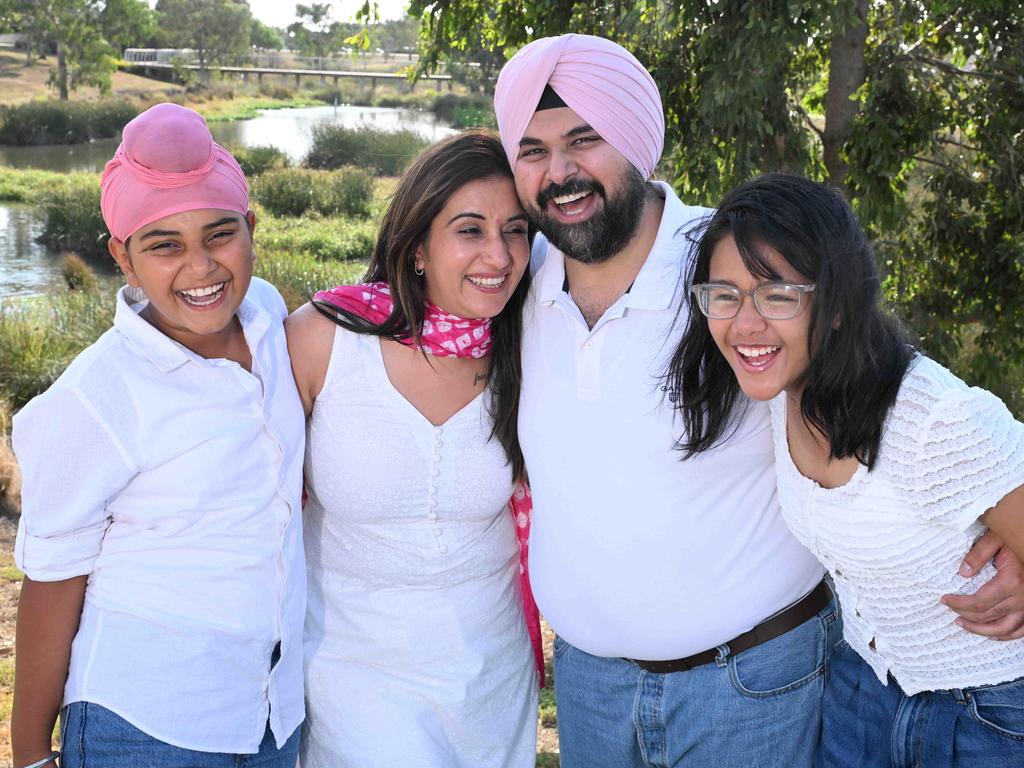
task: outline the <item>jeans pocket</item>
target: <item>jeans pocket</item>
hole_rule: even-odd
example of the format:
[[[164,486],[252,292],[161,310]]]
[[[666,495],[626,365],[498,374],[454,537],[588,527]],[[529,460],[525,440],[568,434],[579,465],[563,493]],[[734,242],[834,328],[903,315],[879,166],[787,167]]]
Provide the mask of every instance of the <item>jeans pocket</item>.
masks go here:
[[[780,695],[824,678],[827,630],[826,618],[830,624],[835,611],[827,609],[794,629],[729,659],[730,676],[734,687],[742,695],[758,698]]]
[[[997,685],[975,688],[969,691],[969,709],[972,716],[976,721],[1002,735],[1019,740],[1024,741],[1024,677],[1015,681]]]

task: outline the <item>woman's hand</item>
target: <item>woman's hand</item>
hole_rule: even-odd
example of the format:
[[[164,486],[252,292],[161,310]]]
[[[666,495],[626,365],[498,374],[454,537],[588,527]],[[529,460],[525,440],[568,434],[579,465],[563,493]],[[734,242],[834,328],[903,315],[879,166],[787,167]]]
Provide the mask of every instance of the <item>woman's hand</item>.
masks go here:
[[[982,519],[991,529],[976,542],[966,556],[959,572],[965,578],[975,574],[991,559],[998,573],[972,595],[944,595],[941,601],[961,616],[956,622],[969,632],[999,640],[1024,639],[1024,510],[1024,485],[1009,494],[995,507],[987,512]]]

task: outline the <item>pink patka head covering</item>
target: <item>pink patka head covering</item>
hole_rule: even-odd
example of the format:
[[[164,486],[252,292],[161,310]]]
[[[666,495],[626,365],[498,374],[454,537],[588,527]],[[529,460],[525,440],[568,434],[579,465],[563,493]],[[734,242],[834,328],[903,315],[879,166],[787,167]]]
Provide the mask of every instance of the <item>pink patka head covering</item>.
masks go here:
[[[501,139],[510,163],[514,169],[520,141],[537,108],[542,93],[548,84],[568,107],[584,119],[646,178],[650,177],[663,151],[665,126],[661,98],[653,78],[634,56],[621,46],[607,39],[588,35],[566,34],[536,40],[525,46],[504,66],[497,80],[494,103]]]
[[[166,216],[190,210],[209,208],[236,211],[244,215],[248,212],[248,186],[243,172],[231,154],[215,143],[203,118],[194,111],[172,103],[162,103],[152,107],[130,121],[123,129],[122,141],[111,160],[106,164],[101,182],[101,208],[103,218],[113,237],[123,242],[141,227]]]

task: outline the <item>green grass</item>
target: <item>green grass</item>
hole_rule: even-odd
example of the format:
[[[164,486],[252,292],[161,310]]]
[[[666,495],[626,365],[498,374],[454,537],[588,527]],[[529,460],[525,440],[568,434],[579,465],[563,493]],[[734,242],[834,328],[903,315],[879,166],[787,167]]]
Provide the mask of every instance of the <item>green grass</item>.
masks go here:
[[[86,183],[84,179],[90,179],[99,184],[99,174],[85,173],[61,173],[37,170],[0,167],[0,201],[11,202],[30,203],[38,201],[48,191],[60,185]]]
[[[87,142],[94,139],[113,137],[122,129],[124,125],[139,113],[138,106],[126,100],[88,101],[62,101],[50,99],[45,101],[34,101],[4,109],[0,126],[0,143],[15,145],[67,144]]]
[[[10,582],[21,582],[24,578],[24,574],[19,569],[14,566],[5,566],[0,568],[0,580],[4,580]]]

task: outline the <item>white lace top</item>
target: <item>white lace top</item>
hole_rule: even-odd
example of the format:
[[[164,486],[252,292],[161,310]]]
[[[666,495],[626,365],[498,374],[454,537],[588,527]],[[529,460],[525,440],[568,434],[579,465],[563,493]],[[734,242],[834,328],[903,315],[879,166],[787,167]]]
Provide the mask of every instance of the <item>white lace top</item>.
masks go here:
[[[960,562],[976,538],[986,529],[977,519],[1009,492],[1024,483],[1024,424],[1015,421],[1001,401],[989,392],[968,386],[936,362],[922,356],[911,363],[885,427],[878,461],[870,473],[861,465],[848,484],[827,490],[800,474],[789,453],[785,426],[786,395],[782,394],[771,403],[780,499],[783,516],[798,539],[825,564],[835,582],[844,614],[844,638],[868,662],[884,685],[890,672],[906,693],[1001,683],[1024,676],[1024,640],[1001,642],[972,634],[955,625],[956,614],[938,601],[944,593],[973,593],[996,573],[990,564],[970,580],[957,575]]]

